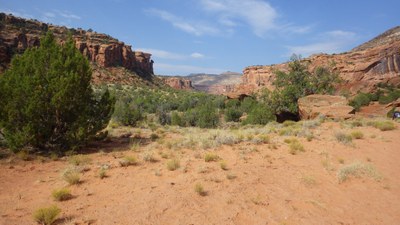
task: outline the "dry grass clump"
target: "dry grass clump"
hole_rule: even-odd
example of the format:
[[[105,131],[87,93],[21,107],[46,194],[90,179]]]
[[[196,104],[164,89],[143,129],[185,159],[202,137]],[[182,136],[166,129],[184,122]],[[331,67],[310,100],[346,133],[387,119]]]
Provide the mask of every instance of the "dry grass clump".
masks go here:
[[[172,159],[168,161],[166,165],[167,165],[167,169],[171,171],[173,171],[179,168],[180,168],[180,163],[179,159],[175,159],[177,158],[173,159]]]
[[[314,177],[310,175],[303,175],[301,179],[302,182],[307,186],[312,186],[317,184],[317,183]]]
[[[364,138],[364,134],[360,131],[359,130],[355,131],[352,131],[350,135],[351,135],[352,138],[357,139],[362,139]]]
[[[144,153],[143,156],[143,160],[147,162],[157,162],[157,159],[155,157],[153,152],[152,151],[148,151]]]
[[[201,196],[206,196],[207,194],[207,193],[204,189],[204,188],[201,183],[197,183],[195,186],[195,192]]]
[[[376,128],[382,131],[387,131],[396,129],[396,125],[391,121],[386,120],[383,120],[379,121],[369,121],[367,124]]]
[[[228,164],[224,161],[221,161],[220,164],[220,168],[223,170],[228,170],[227,165]]]
[[[348,144],[352,143],[353,137],[350,135],[346,134],[342,132],[338,132],[334,134],[336,135],[335,136],[336,140],[344,144]]]
[[[64,201],[68,200],[72,198],[71,191],[69,189],[65,188],[60,188],[62,189],[57,189],[52,192],[52,196],[55,201]]]
[[[359,162],[355,162],[351,164],[349,164],[344,166],[338,171],[337,176],[339,183],[341,183],[347,180],[351,177],[357,177],[357,178],[365,176],[370,177],[378,181],[382,178],[382,177],[372,164],[366,164]]]
[[[91,158],[88,157],[88,156],[80,154],[76,155],[69,156],[68,161],[71,164],[75,166],[81,166],[89,164],[91,162]]]
[[[47,208],[40,208],[36,210],[33,214],[33,217],[36,222],[40,224],[46,225],[50,225],[54,223],[57,219],[58,215],[61,213],[61,209],[60,209],[56,206],[54,205]]]
[[[102,179],[106,178],[107,176],[107,169],[103,168],[101,168],[98,173],[99,178]]]
[[[124,156],[123,158],[119,160],[119,163],[121,167],[125,167],[133,165],[137,165],[138,163],[138,161],[136,157],[134,156]]]
[[[303,152],[305,151],[304,146],[297,140],[299,139],[293,138],[289,139],[285,139],[284,142],[288,144],[289,144],[289,153],[293,155],[297,154],[298,151]]]
[[[207,152],[204,158],[206,163],[207,162],[218,161],[220,158],[217,154],[209,152],[208,154]]]
[[[228,180],[232,180],[238,177],[236,175],[232,173],[228,173],[226,176]]]
[[[80,173],[74,168],[68,168],[62,173],[62,177],[68,184],[72,185],[79,184],[81,182],[80,179]]]
[[[267,144],[271,142],[269,141],[271,141],[269,136],[266,134],[260,134],[256,136],[255,136],[252,141],[253,143],[260,144]]]

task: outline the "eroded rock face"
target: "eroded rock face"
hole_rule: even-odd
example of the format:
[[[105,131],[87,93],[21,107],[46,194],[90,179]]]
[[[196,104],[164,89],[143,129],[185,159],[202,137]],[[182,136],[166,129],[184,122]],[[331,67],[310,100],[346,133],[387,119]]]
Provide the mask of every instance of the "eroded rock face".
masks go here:
[[[301,119],[305,120],[309,119],[313,119],[321,115],[322,115],[328,118],[343,119],[348,119],[353,117],[355,112],[354,108],[348,105],[348,102],[346,98],[341,96],[323,95],[309,95],[298,100],[299,114]]]
[[[178,77],[172,77],[162,76],[164,77],[160,77],[164,84],[165,84],[175,89],[180,90],[193,90],[192,81],[186,78]]]
[[[29,47],[38,46],[40,43],[40,37],[44,35],[49,29],[53,32],[57,40],[61,43],[65,42],[70,31],[76,44],[77,49],[93,63],[102,68],[121,67],[135,72],[140,76],[147,78],[153,74],[153,62],[151,59],[151,54],[142,52],[136,52],[132,50],[130,45],[126,45],[122,42],[107,35],[94,32],[88,32],[81,29],[75,30],[57,26],[50,25],[33,20],[28,20],[0,13],[0,63],[0,72],[4,71],[8,66],[13,55],[19,53],[21,53]]]
[[[338,88],[338,92],[345,91],[355,95],[358,91],[369,92],[374,91],[378,83],[389,83],[397,85],[400,84],[400,27],[395,27],[370,41],[356,48],[349,52],[331,55],[327,54],[318,54],[304,59],[309,65],[310,72],[319,66],[332,66],[333,71],[337,72],[344,81]],[[244,69],[241,84],[236,86],[234,92],[243,93],[248,94],[264,87],[272,90],[276,70],[287,71],[288,67],[287,63],[265,66],[251,66]]]

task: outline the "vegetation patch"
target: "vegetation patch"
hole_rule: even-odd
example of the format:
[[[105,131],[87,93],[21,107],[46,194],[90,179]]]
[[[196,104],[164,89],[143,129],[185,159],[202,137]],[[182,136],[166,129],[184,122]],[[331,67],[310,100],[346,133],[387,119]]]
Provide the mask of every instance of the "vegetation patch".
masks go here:
[[[79,184],[81,182],[80,177],[81,177],[80,173],[75,169],[77,168],[68,168],[62,173],[62,177],[68,184],[72,185]]]
[[[206,153],[204,158],[205,162],[207,162],[218,161],[220,158],[217,154],[209,152],[210,153]]]
[[[340,142],[340,143],[347,144],[351,144],[353,139],[354,138],[350,135],[346,134],[342,132],[338,132],[334,134],[336,135],[335,136],[336,140]]]
[[[376,170],[374,166],[370,164],[366,164],[359,162],[353,162],[355,163],[349,164],[344,166],[338,171],[337,176],[339,183],[341,183],[347,180],[351,177],[355,177],[359,178],[364,176],[373,178],[373,179],[378,181],[382,179],[382,177],[378,171]]]
[[[197,183],[195,186],[195,191],[198,195],[202,196],[206,196],[207,194],[207,193],[204,188],[202,184],[201,183]]]
[[[136,156],[124,156],[123,158],[119,160],[119,163],[121,167],[125,167],[133,165],[137,165],[138,164],[138,160],[137,160]]]
[[[168,160],[166,166],[167,164],[167,169],[171,171],[178,170],[176,169],[180,168],[180,163],[179,159],[175,158],[170,160]]]
[[[59,201],[64,201],[68,200],[72,198],[71,191],[69,189],[65,188],[60,188],[62,189],[57,189],[52,192],[52,196],[54,200]]]
[[[356,130],[358,131],[352,131],[350,135],[351,135],[352,138],[357,139],[362,139],[364,138],[364,134],[360,131]]]
[[[46,225],[50,225],[54,223],[57,219],[58,215],[61,213],[61,209],[54,205],[47,208],[40,208],[36,210],[33,214],[33,217],[36,222],[40,224]]]
[[[367,122],[367,124],[376,128],[382,131],[387,131],[396,129],[396,125],[391,121],[385,120],[381,120],[383,121],[371,121]]]

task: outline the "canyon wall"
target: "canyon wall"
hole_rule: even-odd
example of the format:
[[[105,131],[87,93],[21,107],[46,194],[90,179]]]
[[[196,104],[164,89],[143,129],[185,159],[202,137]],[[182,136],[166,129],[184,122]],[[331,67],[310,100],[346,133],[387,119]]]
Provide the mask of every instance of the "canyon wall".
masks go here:
[[[40,38],[49,30],[53,32],[58,42],[63,43],[67,39],[69,34],[71,34],[77,48],[83,55],[87,57],[92,64],[95,64],[94,69],[101,68],[106,68],[120,67],[133,72],[145,79],[150,79],[153,75],[153,62],[151,59],[151,54],[132,50],[131,46],[109,36],[109,35],[86,31],[81,29],[76,29],[50,25],[34,20],[29,20],[2,13],[0,13],[0,74],[8,67],[13,55],[22,53],[29,47],[38,46],[40,43]],[[102,70],[97,70],[97,75],[107,77],[106,71]]]
[[[348,52],[337,54],[316,54],[304,59],[309,66],[309,70],[312,71],[319,66],[331,66],[334,72],[337,72],[343,80],[342,84],[338,88],[338,92],[345,91],[354,94],[360,91],[367,92],[373,92],[378,83],[388,83],[396,85],[400,85],[400,26],[389,30],[368,42],[359,46]],[[242,79],[242,83],[236,86],[232,92],[249,94],[260,89],[265,87],[269,89],[273,89],[273,83],[276,70],[287,71],[288,67],[288,63],[277,64],[279,65],[257,66],[250,66],[244,69]]]

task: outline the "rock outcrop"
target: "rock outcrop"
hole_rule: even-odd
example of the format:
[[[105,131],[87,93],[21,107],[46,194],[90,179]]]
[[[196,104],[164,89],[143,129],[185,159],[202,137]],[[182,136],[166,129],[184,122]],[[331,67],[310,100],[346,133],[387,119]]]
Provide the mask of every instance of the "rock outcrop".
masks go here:
[[[68,38],[68,34],[71,33],[77,48],[82,54],[86,56],[93,65],[93,69],[100,68],[110,68],[121,67],[127,70],[135,73],[141,77],[148,80],[152,78],[153,74],[153,62],[151,59],[151,54],[132,50],[130,45],[127,45],[122,42],[107,35],[88,31],[51,25],[34,20],[29,20],[2,13],[0,13],[0,73],[7,68],[13,55],[21,53],[29,47],[38,46],[40,43],[40,39],[48,30],[52,31],[58,41],[62,44]],[[100,75],[100,79],[96,79],[101,82],[101,77],[108,77],[107,71],[97,70],[97,75]]]
[[[203,74],[205,73],[197,74],[190,74],[187,78],[191,80],[194,88],[197,90],[203,91],[212,94],[222,94],[232,92],[237,84],[241,83],[241,78],[242,74],[228,71],[220,74]]]
[[[310,72],[319,66],[331,66],[333,71],[337,72],[344,82],[338,88],[338,92],[343,91],[349,92],[349,94],[354,94],[359,91],[368,92],[374,91],[378,83],[388,83],[397,85],[400,84],[400,27],[395,27],[370,41],[355,48],[351,51],[340,54],[316,54],[304,59],[309,65]],[[276,70],[287,71],[288,67],[288,63],[281,63],[283,64],[264,66],[250,66],[244,69],[242,79],[242,83],[236,86],[233,92],[244,93],[248,94],[264,87],[269,89],[273,89],[273,83]]]
[[[159,76],[163,82],[165,84],[175,89],[180,90],[194,90],[193,86],[192,85],[192,81],[186,78],[181,77],[177,77]]]
[[[340,96],[324,95],[309,95],[298,100],[299,114],[301,119],[313,119],[320,115],[322,115],[328,118],[341,119],[348,119],[353,117],[355,112],[354,108],[348,105],[348,102],[345,97]]]

